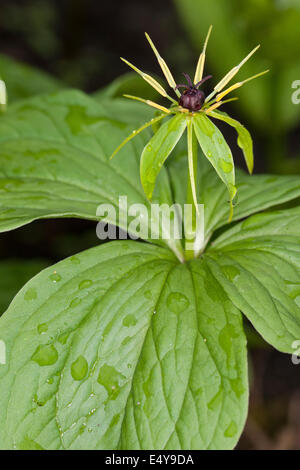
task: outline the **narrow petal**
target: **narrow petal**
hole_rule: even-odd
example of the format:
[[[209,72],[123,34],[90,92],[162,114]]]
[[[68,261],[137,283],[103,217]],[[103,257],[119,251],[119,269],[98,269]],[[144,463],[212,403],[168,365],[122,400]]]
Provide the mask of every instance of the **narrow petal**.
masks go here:
[[[176,83],[170,70],[165,61],[160,55],[153,42],[147,32],[145,35],[151,47],[155,54],[159,64],[170,87],[173,88],[178,97],[181,97],[180,93],[176,88]]]
[[[159,93],[164,97],[169,99],[172,102],[177,104],[177,102],[167,94],[166,90],[161,86],[159,82],[149,75],[143,72],[124,58],[120,59],[135,71],[148,83]]]
[[[214,90],[206,99],[207,102],[217,93],[223,90],[223,89],[232,79],[239,71],[241,68],[250,58],[258,49],[261,46],[259,45],[253,49],[240,63],[227,73],[223,79],[214,87]]]
[[[131,140],[144,130],[149,127],[163,119],[165,116],[166,118],[166,114],[163,114],[159,116],[150,120],[150,121],[146,123],[138,129],[133,131],[116,149],[113,153],[110,158],[111,159]]]
[[[194,80],[194,84],[195,84],[202,80],[205,62],[206,54],[206,50],[208,42],[212,29],[212,24],[209,28],[202,51],[199,57],[198,63],[196,69]]]
[[[130,99],[134,100],[139,101],[157,109],[164,112],[164,113],[169,114],[172,112],[167,108],[156,103],[150,100],[148,100],[138,97],[130,95],[124,94],[123,96]]]
[[[269,70],[266,70],[262,72],[248,78],[241,82],[238,82],[230,87],[224,91],[218,94],[216,98],[216,101],[219,101],[228,94],[232,91],[242,86],[246,83],[252,80],[262,76],[269,72]]]

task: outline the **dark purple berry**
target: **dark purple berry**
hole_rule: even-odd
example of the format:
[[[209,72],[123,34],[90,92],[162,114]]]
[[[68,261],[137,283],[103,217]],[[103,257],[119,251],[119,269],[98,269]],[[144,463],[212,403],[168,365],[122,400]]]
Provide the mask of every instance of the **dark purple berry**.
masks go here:
[[[198,89],[201,84],[212,77],[211,75],[204,78],[194,86],[188,74],[182,74],[185,76],[188,83],[188,85],[180,84],[175,87],[178,88],[182,87],[186,89],[181,96],[179,101],[179,105],[191,111],[199,111],[202,107],[205,101],[205,93],[201,90]]]

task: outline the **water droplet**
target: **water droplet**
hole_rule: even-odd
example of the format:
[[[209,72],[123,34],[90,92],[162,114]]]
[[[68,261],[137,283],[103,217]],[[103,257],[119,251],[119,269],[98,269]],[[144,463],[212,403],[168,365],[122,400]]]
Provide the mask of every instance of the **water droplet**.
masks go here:
[[[150,300],[151,298],[152,300],[152,294],[150,290],[146,290],[148,291],[145,291],[144,296],[145,298]]]
[[[39,334],[43,334],[47,332],[48,330],[48,325],[45,323],[41,323],[43,324],[39,324],[37,328],[37,330]]]
[[[24,300],[31,301],[31,300],[35,300],[37,297],[37,292],[35,288],[29,288],[26,292],[24,296]]]
[[[70,334],[70,331],[68,331],[63,333],[58,337],[58,341],[63,345],[65,345],[67,341]]]
[[[79,298],[75,298],[70,302],[69,306],[70,308],[74,308],[80,304],[81,303],[81,299]]]
[[[84,425],[83,423],[79,429],[79,433],[80,435],[83,434],[87,426],[87,425],[85,422]]]
[[[41,446],[35,441],[26,436],[18,445],[19,446],[14,445],[14,448],[18,448],[18,450],[43,450],[45,449]]]
[[[181,313],[187,309],[190,304],[190,303],[186,296],[178,292],[174,292],[170,294],[169,295],[167,299],[167,306],[169,310],[177,314]]]
[[[222,169],[225,173],[230,173],[233,169],[233,164],[229,161],[227,161],[223,159],[220,160],[220,165]]]
[[[233,354],[233,351],[232,342],[234,338],[238,337],[238,333],[237,333],[235,328],[234,325],[228,324],[220,331],[219,335],[218,340],[221,347],[224,351],[226,353],[228,362]]]
[[[86,288],[90,287],[93,283],[93,281],[91,280],[84,280],[80,282],[79,286],[78,286],[80,290],[86,289]]]
[[[123,320],[123,324],[125,327],[129,327],[134,326],[136,325],[137,321],[134,315],[130,314],[126,316]]]
[[[103,365],[100,370],[98,377],[97,382],[105,388],[108,394],[108,399],[115,400],[119,394],[121,382],[126,378],[113,367],[108,365]]]
[[[213,411],[216,411],[219,407],[221,405],[223,393],[221,387],[219,390],[210,401],[208,404],[208,408]]]
[[[240,272],[238,268],[236,266],[232,265],[226,265],[222,267],[222,269],[223,271],[228,280],[233,281],[237,279],[240,274]]]
[[[71,368],[71,374],[74,380],[78,381],[83,380],[87,373],[88,369],[88,364],[86,360],[83,356],[80,356],[72,363]]]
[[[225,431],[224,434],[225,437],[234,437],[238,431],[236,423],[233,421],[231,421],[231,422]]]
[[[41,366],[47,366],[55,364],[58,359],[58,353],[54,346],[52,345],[39,345],[36,350],[31,359],[35,362],[39,364]]]
[[[61,280],[61,276],[55,271],[52,275],[49,276],[50,280],[55,283],[59,282]]]

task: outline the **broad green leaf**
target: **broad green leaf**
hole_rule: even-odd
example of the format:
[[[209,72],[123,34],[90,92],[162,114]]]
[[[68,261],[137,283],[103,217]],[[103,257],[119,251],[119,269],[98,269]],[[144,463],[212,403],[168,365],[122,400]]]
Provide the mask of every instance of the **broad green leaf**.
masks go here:
[[[7,344],[7,365],[0,365],[0,449],[7,449],[188,449],[228,449],[235,445],[243,427],[247,411],[248,386],[247,379],[246,343],[240,313],[229,300],[222,287],[212,275],[204,259],[181,265],[168,250],[142,243],[115,241],[89,250],[65,260],[39,274],[22,289],[0,321],[0,339]]]
[[[193,126],[200,146],[204,154],[228,189],[231,204],[236,193],[234,164],[231,151],[221,132],[204,113],[194,114],[193,121]]]
[[[300,176],[283,176],[266,174],[264,175],[254,175],[250,176],[240,170],[236,170],[236,185],[238,189],[237,202],[234,209],[233,220],[237,221],[248,216],[272,207],[297,199],[300,195]],[[198,176],[198,202],[204,204],[205,218],[205,236],[207,242],[215,230],[225,225],[228,220],[228,208],[223,202],[226,197],[226,189],[204,156],[200,155],[198,163],[199,167]],[[175,201],[181,204],[185,203],[185,194],[183,190],[186,186],[185,155],[172,160],[168,166],[170,174]]]
[[[49,264],[44,260],[34,260],[6,259],[0,261],[0,316],[5,311],[13,298],[28,280],[44,268]]]
[[[286,352],[296,352],[293,342],[300,339],[300,208],[270,213],[258,214],[247,219],[226,232],[213,243],[207,254],[212,260],[208,263],[217,279],[222,285],[234,304],[245,314],[265,340],[281,351]]]
[[[134,128],[133,118],[137,110],[137,121],[141,115],[141,106],[134,103],[124,103],[125,100],[105,101],[102,105],[78,91],[65,91],[59,93],[33,98],[14,106],[4,115],[0,117],[0,231],[10,230],[37,219],[53,217],[78,217],[93,220],[100,220],[97,209],[100,204],[111,204],[116,211],[117,221],[114,220],[114,214],[108,214],[103,220],[130,230],[133,235],[148,238],[146,216],[140,223],[141,228],[137,233],[138,227],[129,224],[135,220],[134,216],[129,217],[126,224],[127,210],[125,206],[119,210],[119,196],[127,196],[127,208],[135,204],[143,204],[149,212],[150,207],[139,181],[139,162],[141,153],[149,134],[139,135],[131,142],[110,162],[109,158],[113,151]],[[167,243],[177,254],[181,249],[180,240],[155,240],[159,243]],[[149,219],[156,231],[155,236],[160,239],[163,230],[162,221]],[[149,118],[149,110],[142,113]]]
[[[157,178],[164,163],[178,142],[186,128],[186,117],[182,114],[177,114],[161,126],[144,148],[141,158],[140,175],[143,188],[148,199],[151,200]]]
[[[223,121],[235,128],[238,134],[238,146],[242,149],[247,166],[248,170],[250,174],[252,173],[254,164],[253,147],[253,142],[250,134],[248,130],[240,123],[236,120],[230,117],[226,113],[215,110],[217,111],[210,112],[210,116]]]
[[[55,78],[39,70],[19,62],[7,56],[0,54],[0,76],[6,83],[8,95],[8,104],[25,98],[44,93],[51,93],[63,88],[63,84]]]

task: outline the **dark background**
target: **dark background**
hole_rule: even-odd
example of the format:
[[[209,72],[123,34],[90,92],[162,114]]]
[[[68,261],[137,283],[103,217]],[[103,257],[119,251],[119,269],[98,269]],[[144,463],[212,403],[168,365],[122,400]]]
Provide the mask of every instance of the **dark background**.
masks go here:
[[[251,132],[255,143],[255,171],[294,174],[300,172],[300,106],[291,103],[291,82],[300,78],[300,0],[251,0],[244,2],[237,0],[214,0],[209,2],[200,0],[133,0],[122,1],[59,0],[0,0],[0,52],[53,75],[70,87],[77,87],[90,93],[100,90],[128,70],[118,57],[124,56],[144,70],[160,74],[159,67],[143,35],[144,31],[148,32],[171,67],[176,79],[182,83],[182,71],[192,74],[209,24],[214,23],[214,31],[208,50],[208,64],[206,70],[214,75],[215,83],[259,42],[263,47],[245,68],[245,77],[271,67],[269,77],[250,84],[239,94],[241,101],[227,108],[230,113],[244,123]],[[249,418],[238,449],[300,449],[300,367],[292,364],[290,356],[281,354],[268,347],[249,328],[251,394]],[[2,263],[14,258],[27,260],[38,257],[45,266],[98,243],[94,223],[72,220],[38,221],[14,232],[1,235],[0,254]],[[233,144],[237,163],[242,161],[235,143],[235,135],[226,129],[226,135]],[[17,266],[11,273],[12,277],[19,277],[16,288],[26,281],[26,274],[20,277]]]

